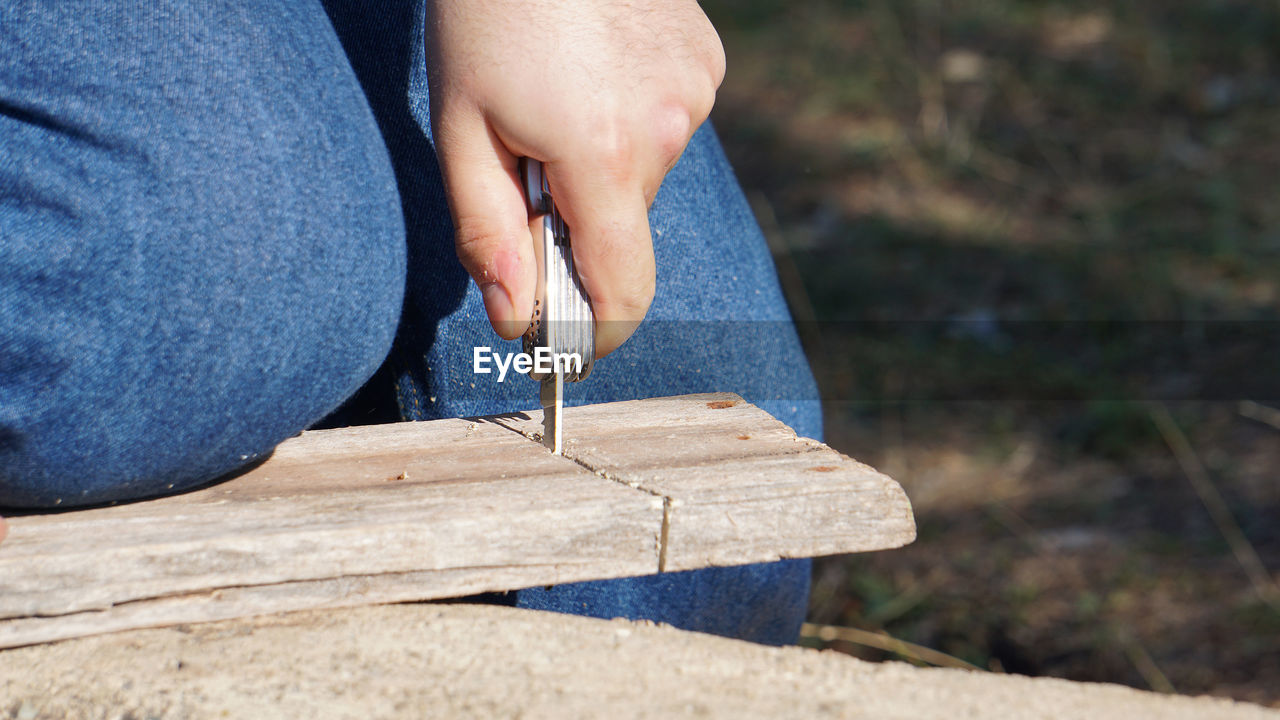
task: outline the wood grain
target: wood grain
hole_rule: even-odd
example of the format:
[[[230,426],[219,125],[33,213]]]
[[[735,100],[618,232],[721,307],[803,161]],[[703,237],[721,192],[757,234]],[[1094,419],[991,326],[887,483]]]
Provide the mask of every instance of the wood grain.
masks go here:
[[[627,408],[620,404],[598,406],[589,424],[582,424],[566,443],[565,455],[607,477],[665,498],[668,530],[662,569],[667,571],[874,550],[905,545],[916,537],[910,504],[900,486],[890,478],[811,439],[797,437],[787,426],[736,396],[727,394],[654,399]],[[523,420],[518,428],[529,435],[538,431],[531,421]],[[626,433],[609,431],[625,423]]]
[[[0,648],[118,630],[229,618],[281,611],[453,597],[479,592],[900,546],[915,536],[908,502],[894,481],[814,441],[797,438],[787,427],[734,395],[714,394],[607,404],[566,410],[566,457],[553,456],[534,441],[542,423],[538,413],[308,432],[283,443],[268,461],[231,480],[183,495],[105,508],[10,518],[10,536],[0,547]]]

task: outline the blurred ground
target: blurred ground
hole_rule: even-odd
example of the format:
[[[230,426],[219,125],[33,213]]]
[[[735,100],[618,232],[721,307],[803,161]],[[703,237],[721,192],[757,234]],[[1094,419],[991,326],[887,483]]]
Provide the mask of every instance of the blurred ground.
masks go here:
[[[828,443],[897,477],[914,501],[921,539],[905,550],[819,562],[810,620],[887,633],[992,669],[1232,697],[1280,706],[1280,411],[1280,137],[1280,5],[1271,2],[1148,0],[1125,2],[716,0],[703,3],[725,40],[730,69],[713,117],[771,243],[824,395]],[[831,646],[871,660],[890,656],[857,643],[834,641]]]

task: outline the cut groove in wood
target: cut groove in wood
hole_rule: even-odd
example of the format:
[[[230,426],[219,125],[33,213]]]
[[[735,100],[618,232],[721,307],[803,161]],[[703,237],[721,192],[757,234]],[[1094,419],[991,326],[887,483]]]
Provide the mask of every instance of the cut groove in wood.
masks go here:
[[[896,482],[816,441],[798,437],[787,426],[733,394],[651,399],[642,411],[617,404],[597,406],[596,423],[581,427],[565,442],[564,454],[583,466],[626,485],[664,497],[668,530],[663,567],[665,571],[882,549],[906,544],[915,538],[909,501]],[[511,418],[508,424],[521,433],[531,432],[536,420]],[[626,433],[610,431],[625,422]],[[660,452],[642,452],[636,448],[660,448]]]
[[[915,538],[907,497],[892,480],[812,440],[801,439],[772,417],[730,394],[712,394],[606,404],[565,410],[571,431],[563,457],[553,455],[534,440],[542,418],[536,413],[309,432],[282,444],[269,460],[232,480],[188,494],[119,506],[10,519],[10,536],[0,547],[0,648],[125,629],[230,618],[280,611],[422,600],[561,583],[895,547]]]
[[[662,573],[667,571],[667,553],[669,545],[670,528],[673,502],[670,498],[663,498],[663,515],[660,536],[660,543],[657,572]]]

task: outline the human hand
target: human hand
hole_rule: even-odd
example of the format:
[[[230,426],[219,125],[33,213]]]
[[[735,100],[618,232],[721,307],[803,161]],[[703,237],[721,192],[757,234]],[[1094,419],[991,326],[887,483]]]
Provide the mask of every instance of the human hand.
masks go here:
[[[555,201],[573,234],[573,260],[596,314],[596,357],[601,357],[621,345],[641,322],[655,294],[655,267],[647,210],[664,178],[710,110],[724,73],[724,53],[714,28],[694,0],[435,0],[428,9],[427,40],[433,133],[455,226],[459,259],[481,288],[490,321],[498,335],[511,340],[524,332],[532,315],[536,278],[531,229],[518,171],[520,156],[543,161]]]

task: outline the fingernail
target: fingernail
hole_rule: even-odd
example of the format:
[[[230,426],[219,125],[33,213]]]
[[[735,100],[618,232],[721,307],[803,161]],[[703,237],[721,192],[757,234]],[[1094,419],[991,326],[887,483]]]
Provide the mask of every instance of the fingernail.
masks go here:
[[[491,322],[496,326],[500,323],[510,322],[513,311],[513,303],[509,291],[498,281],[484,283],[480,288],[486,309]]]

